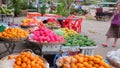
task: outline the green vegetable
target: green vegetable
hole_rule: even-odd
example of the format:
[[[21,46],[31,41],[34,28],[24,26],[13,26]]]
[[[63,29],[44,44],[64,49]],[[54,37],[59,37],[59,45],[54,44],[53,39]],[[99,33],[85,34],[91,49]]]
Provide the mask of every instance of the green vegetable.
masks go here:
[[[66,39],[66,44],[63,45],[68,46],[78,46],[79,44],[80,47],[89,46],[95,46],[95,44],[93,40],[87,38],[89,37],[82,35],[71,35],[73,34],[70,35],[64,39]]]
[[[57,34],[61,36],[64,36],[64,32],[61,30],[54,29],[53,31]]]
[[[8,15],[13,13],[11,9],[7,9],[7,8],[0,7],[0,14],[7,14]]]

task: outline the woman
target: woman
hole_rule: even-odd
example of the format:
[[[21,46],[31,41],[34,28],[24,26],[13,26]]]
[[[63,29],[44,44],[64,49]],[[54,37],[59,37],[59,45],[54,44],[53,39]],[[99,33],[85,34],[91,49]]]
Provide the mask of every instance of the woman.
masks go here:
[[[99,5],[98,9],[97,7],[96,10],[96,15],[99,16],[103,16],[101,14],[103,13],[103,9],[102,6]]]
[[[114,13],[111,23],[111,25],[106,35],[107,36],[106,41],[106,43],[104,44],[102,44],[102,46],[107,47],[108,46],[108,42],[110,38],[114,38],[114,43],[113,41],[112,47],[116,47],[116,46],[118,39],[119,37],[120,39],[120,24],[119,26],[120,21],[118,21],[120,18],[120,2],[118,2],[117,5],[117,9]],[[114,24],[114,20],[117,20],[117,24]],[[116,17],[117,17],[117,18],[116,19]]]

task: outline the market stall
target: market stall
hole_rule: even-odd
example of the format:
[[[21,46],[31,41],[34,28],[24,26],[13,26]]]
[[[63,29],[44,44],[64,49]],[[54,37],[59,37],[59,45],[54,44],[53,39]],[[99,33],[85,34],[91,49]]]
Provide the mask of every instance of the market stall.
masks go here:
[[[26,40],[28,36],[28,32],[25,31],[19,28],[14,28],[10,27],[6,29],[3,30],[5,31],[0,32],[0,43],[3,43],[6,49],[5,51],[0,54],[2,54],[6,52],[9,52],[9,54],[12,54],[17,43],[20,43]]]
[[[109,68],[109,66],[107,63],[103,62],[103,58],[100,57],[102,56],[95,55],[94,57],[94,49],[97,48],[97,44],[91,39],[87,36],[82,34],[80,34],[82,25],[81,24],[83,19],[81,18],[76,18],[72,16],[66,17],[68,18],[62,17],[61,18],[54,16],[56,17],[49,17],[48,15],[42,16],[44,17],[36,16],[36,15],[32,17],[28,17],[22,20],[21,24],[16,27],[13,27],[9,26],[8,28],[4,28],[0,33],[0,37],[1,39],[0,43],[4,43],[4,45],[6,48],[6,52],[9,52],[9,54],[12,54],[7,56],[7,60],[11,59],[11,58],[15,60],[12,64],[12,66],[14,66],[14,68],[20,67],[20,66],[27,67],[26,65],[28,60],[32,59],[30,58],[28,58],[27,55],[30,54],[32,58],[36,58],[38,59],[36,60],[40,60],[40,58],[42,58],[47,59],[45,58],[44,58],[46,54],[49,54],[60,55],[56,58],[52,59],[52,62],[50,62],[49,61],[49,60],[46,61],[48,65],[48,67],[45,67],[44,63],[41,64],[44,65],[42,68],[49,68],[49,63],[51,67],[51,65],[53,61],[55,65],[56,63],[58,67],[58,68],[62,68],[67,65],[66,64],[64,61],[59,60],[62,54],[64,53],[64,56],[67,56],[67,58],[74,57],[76,58],[72,58],[70,59],[76,60],[81,62],[80,60],[86,60],[86,61],[82,61],[82,66],[85,64],[89,64],[87,65],[91,67],[92,66],[88,63],[85,62],[88,61],[90,61],[92,58],[92,62],[94,62],[94,68],[96,65],[96,68],[99,67]],[[17,42],[18,43],[22,43],[20,42],[24,42],[29,43],[25,45],[29,46],[26,48],[30,47],[31,50],[35,53],[34,55],[32,53],[28,52],[17,53],[17,59],[16,57],[15,59],[16,53],[14,57],[14,52],[13,52],[15,48]],[[21,61],[19,66],[18,58],[18,57],[21,59],[26,58],[28,59],[23,59],[26,61],[25,64],[21,63]],[[58,20],[63,20],[62,23],[63,23],[62,26],[64,27],[61,27],[60,23],[58,23]],[[58,26],[60,26],[59,28],[49,28],[49,26],[53,27]],[[47,20],[47,26],[44,22],[43,24],[43,20]],[[79,62],[77,62],[77,63],[78,65],[70,65],[73,66],[77,66],[80,68],[79,65]],[[37,56],[37,58],[35,54],[36,54],[38,54],[40,57]],[[1,60],[0,64],[4,64]],[[75,62],[73,60],[73,64],[75,64],[76,62]],[[78,57],[79,54],[82,57]],[[103,65],[99,65],[102,63],[103,63]],[[72,63],[72,62],[69,62],[69,64]],[[33,60],[31,60],[31,64],[32,62]],[[58,62],[54,62],[55,61],[53,60],[57,61]],[[65,68],[69,68],[71,67],[67,67]],[[59,64],[61,63],[63,63],[63,64]],[[25,55],[24,57],[22,56]],[[88,60],[85,59],[90,59]],[[72,67],[75,68],[77,67]],[[63,56],[62,58],[64,58]],[[35,60],[37,59],[33,59]],[[24,62],[23,60],[22,62]],[[43,60],[42,62],[44,62]],[[14,63],[15,65],[13,65]],[[34,65],[33,63],[32,65]],[[1,66],[0,68],[2,68]],[[66,59],[65,60],[66,62]],[[22,64],[24,65],[21,65]],[[64,64],[65,63],[65,65]]]

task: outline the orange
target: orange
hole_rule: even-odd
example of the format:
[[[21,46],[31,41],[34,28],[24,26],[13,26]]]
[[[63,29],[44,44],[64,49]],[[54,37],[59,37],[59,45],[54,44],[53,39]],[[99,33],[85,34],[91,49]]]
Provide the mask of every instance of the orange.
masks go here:
[[[83,67],[81,68],[85,68],[87,67]]]
[[[100,59],[98,58],[94,58],[93,62],[94,60],[94,63],[99,63],[100,61]]]
[[[63,64],[63,68],[70,68],[70,65],[68,64]]]
[[[32,62],[34,59],[34,58],[31,54],[30,58]]]
[[[83,66],[83,64],[79,63],[76,64],[77,68],[82,68]]]
[[[29,64],[32,62],[28,59],[26,63]]]
[[[100,65],[102,66],[106,63],[104,61],[100,61],[99,64]]]
[[[78,59],[77,57],[77,62],[79,63],[83,63],[84,62],[84,58],[83,57],[79,57]]]
[[[97,64],[92,65],[97,68],[100,66]]]
[[[84,57],[84,62],[88,62],[88,58]]]
[[[30,58],[30,54],[28,53],[24,55],[28,58]]]
[[[35,66],[35,62],[33,60],[31,63],[32,68],[33,67]]]
[[[12,65],[14,66],[12,67],[17,68],[17,65],[15,64]]]
[[[27,67],[26,63],[22,63],[21,66],[23,68]]]
[[[91,68],[95,68],[97,67],[93,67]]]
[[[91,61],[94,59],[94,56],[88,56],[88,60]]]
[[[16,64],[20,66],[21,65],[21,61],[16,61]]]
[[[99,66],[99,68],[106,68],[103,66]]]
[[[10,56],[9,54],[8,59],[13,59],[14,58],[11,54]]]
[[[111,66],[106,63],[104,63],[104,67],[107,68],[111,68],[109,67]]]
[[[68,63],[72,62],[71,61],[70,57],[65,57],[63,58],[64,62]]]
[[[92,61],[88,61],[88,64],[94,65],[94,62]]]
[[[73,57],[71,57],[71,63],[76,63],[78,61]]]
[[[25,56],[23,59],[23,62],[27,62],[28,60],[27,56],[26,58]]]
[[[29,65],[28,63],[27,68],[32,68],[30,64]]]
[[[31,68],[35,68],[37,67],[33,67]]]
[[[92,65],[89,64],[85,67],[88,68],[92,68]]]
[[[16,57],[16,61],[21,61],[22,59],[20,57]]]
[[[71,68],[76,68],[76,67],[75,63],[71,63],[70,67],[71,65]]]
[[[103,60],[103,57],[99,55],[95,55],[94,57],[99,58],[101,60]]]
[[[88,64],[87,62],[83,62],[83,64],[85,67],[89,65]]]
[[[39,65],[44,68],[45,67],[44,63],[40,63]]]
[[[35,64],[35,66],[36,68],[41,67],[39,64]]]

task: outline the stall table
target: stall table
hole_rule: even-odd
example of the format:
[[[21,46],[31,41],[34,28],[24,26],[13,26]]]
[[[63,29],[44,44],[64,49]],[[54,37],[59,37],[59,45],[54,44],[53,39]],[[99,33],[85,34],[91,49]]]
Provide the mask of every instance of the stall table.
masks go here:
[[[12,15],[0,14],[0,22],[10,24],[10,23],[14,23],[14,15]]]
[[[7,52],[10,54],[12,54],[14,51],[16,44],[16,43],[20,43],[24,41],[11,42],[9,41],[4,41],[0,40],[0,43],[3,44],[4,44],[6,50],[5,50],[2,52],[0,52],[0,56],[1,55]]]
[[[52,45],[52,44],[47,44],[47,45],[44,45],[44,44],[39,44],[39,43],[36,43],[31,41],[27,41],[27,42],[29,46],[28,46],[28,48],[31,48],[33,50],[34,53],[44,56],[45,54],[56,54],[56,53],[59,53],[61,47],[61,44],[57,44],[55,45],[54,44]],[[39,51],[39,53],[37,53]],[[36,51],[37,51],[37,52]]]

